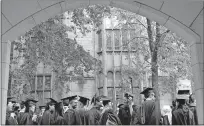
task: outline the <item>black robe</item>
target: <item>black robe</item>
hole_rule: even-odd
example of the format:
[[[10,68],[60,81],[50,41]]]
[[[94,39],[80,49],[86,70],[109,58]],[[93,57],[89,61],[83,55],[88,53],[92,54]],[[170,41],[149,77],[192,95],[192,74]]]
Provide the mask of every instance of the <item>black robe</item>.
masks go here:
[[[10,116],[11,112],[8,112],[7,110],[6,117],[6,125],[17,125],[18,124],[17,119]]]
[[[43,113],[43,117],[42,115],[41,119],[39,119],[39,124],[42,125],[64,125],[64,121],[63,117],[62,117],[55,111],[56,112],[51,112],[48,110],[47,110]]]
[[[183,110],[184,109],[179,108],[173,112],[172,115],[172,125],[195,125],[193,113],[189,110],[189,111],[185,113]]]
[[[23,116],[24,112],[19,112],[17,116],[17,120],[19,124],[20,122],[20,121]]]
[[[118,116],[123,126],[124,125],[130,125],[131,119],[130,109],[129,106],[125,105],[121,106],[121,108],[119,110]]]
[[[162,125],[170,125],[170,123],[167,115],[163,115],[165,116],[162,116]]]
[[[158,114],[160,115],[156,115],[156,111],[155,106],[156,108],[155,103],[155,101],[151,100],[148,100],[144,101],[140,109],[140,113],[141,115],[140,120],[141,118],[140,122],[141,124],[148,125],[156,125],[156,121],[157,123],[156,119],[158,118],[155,118],[159,116],[159,118],[158,122],[160,122],[161,117],[161,113]]]
[[[95,107],[91,108],[91,109],[87,111],[86,116],[87,117],[86,120],[87,118],[86,124],[89,125],[99,125],[99,123],[101,116],[101,112],[96,108],[98,107]]]
[[[190,109],[194,115],[194,119],[195,125],[198,125],[198,120],[197,113],[196,106],[190,106]]]
[[[109,109],[105,111],[101,116],[101,118],[99,122],[100,125],[122,125],[120,120],[116,114],[113,113],[115,112],[111,109]]]
[[[37,125],[37,122],[32,121],[33,113],[31,112],[24,112],[26,113],[22,114],[22,116],[19,122],[19,125]]]
[[[65,125],[81,125],[82,124],[81,121],[79,113],[75,110],[73,109],[69,109],[64,113],[64,117]]]
[[[79,109],[78,112],[80,116],[81,121],[81,125],[88,125],[87,122],[87,111],[83,108],[81,109]]]

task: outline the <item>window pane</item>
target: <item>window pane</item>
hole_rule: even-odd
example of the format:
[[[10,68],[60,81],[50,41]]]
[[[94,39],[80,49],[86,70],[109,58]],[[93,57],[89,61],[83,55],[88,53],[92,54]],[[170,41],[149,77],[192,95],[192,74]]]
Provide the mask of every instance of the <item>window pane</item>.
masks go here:
[[[112,98],[113,96],[113,88],[108,88],[108,97]]]
[[[97,51],[101,51],[102,49],[102,31],[100,31],[99,34],[99,41],[98,39],[99,45],[99,50]]]
[[[47,90],[51,89],[51,76],[45,76],[45,89]]]
[[[115,46],[115,50],[119,50],[120,48],[120,44],[119,39],[120,41],[120,31],[119,30],[115,30],[114,33],[114,38]]]
[[[104,77],[102,73],[100,73],[99,76],[99,87],[103,87]]]
[[[34,91],[35,91],[35,76],[31,81],[31,90]]]
[[[135,38],[136,36],[135,30],[130,30],[130,39],[131,41],[130,46],[132,50],[135,50],[136,48],[136,42],[137,38]]]
[[[44,101],[43,97],[43,93],[44,92],[41,91],[37,92],[37,97],[39,104],[43,104],[43,99]]]
[[[127,37],[128,37],[127,34],[128,36],[127,32],[128,34],[127,30],[123,30],[122,33],[122,38],[123,50],[127,50],[128,45],[127,47],[127,44],[128,40]]]
[[[121,76],[120,72],[116,72],[115,79],[115,86],[121,86]]]
[[[107,84],[108,88],[109,86],[113,86],[113,73],[112,72],[108,72],[107,77]]]
[[[38,76],[37,79],[37,89],[40,90],[38,89],[42,90],[43,88],[43,76]]]
[[[111,32],[113,31],[109,30],[106,30],[106,38],[107,50],[112,50],[112,45],[111,36]]]
[[[50,92],[51,94],[51,91],[45,91],[44,94],[44,98],[50,98],[51,96]]]
[[[99,91],[99,95],[103,95],[103,88],[100,88]]]

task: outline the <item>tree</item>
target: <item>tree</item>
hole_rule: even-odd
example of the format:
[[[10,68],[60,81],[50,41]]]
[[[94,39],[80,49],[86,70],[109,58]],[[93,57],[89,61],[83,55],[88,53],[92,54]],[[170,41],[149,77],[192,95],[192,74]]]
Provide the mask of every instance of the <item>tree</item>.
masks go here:
[[[75,81],[83,79],[83,71],[87,72],[93,69],[93,67],[95,60],[89,53],[84,50],[82,46],[78,45],[76,41],[71,39],[67,38],[67,31],[72,31],[72,29],[64,24],[62,20],[63,15],[57,15],[57,16],[46,21],[36,26],[26,33],[21,39],[23,38],[23,40],[19,40],[14,42],[16,51],[21,53],[13,61],[14,64],[20,64],[16,60],[22,58],[24,63],[20,65],[20,68],[13,69],[14,76],[18,76],[27,79],[29,83],[31,83],[36,73],[38,63],[42,63],[46,66],[49,66],[52,71],[55,72],[56,77],[55,75],[54,89],[59,89],[59,93],[61,93],[65,83],[71,81]],[[69,89],[66,90],[69,91]]]

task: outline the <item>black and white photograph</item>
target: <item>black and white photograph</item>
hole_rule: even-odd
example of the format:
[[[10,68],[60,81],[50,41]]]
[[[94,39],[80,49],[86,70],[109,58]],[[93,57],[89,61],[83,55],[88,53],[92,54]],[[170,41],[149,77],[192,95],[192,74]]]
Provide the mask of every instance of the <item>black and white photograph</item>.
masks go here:
[[[0,50],[1,56],[0,79],[1,83],[0,96],[0,124],[3,125],[204,125],[204,54],[203,50],[204,46],[204,0],[0,0],[0,8],[1,12],[0,21],[1,45]]]

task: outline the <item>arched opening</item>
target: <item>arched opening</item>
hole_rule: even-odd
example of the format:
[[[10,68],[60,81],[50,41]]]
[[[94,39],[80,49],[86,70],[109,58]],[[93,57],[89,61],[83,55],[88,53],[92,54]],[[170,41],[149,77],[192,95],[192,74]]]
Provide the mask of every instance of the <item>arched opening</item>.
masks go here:
[[[203,48],[204,47],[200,47],[199,48],[200,44],[194,44],[193,46],[193,43],[201,43],[202,40],[203,42],[203,35],[200,34],[200,36],[196,33],[190,28],[182,23],[172,16],[161,12],[144,4],[137,2],[133,4],[132,2],[128,2],[120,0],[121,1],[111,1],[107,0],[103,1],[92,1],[92,0],[88,2],[86,1],[72,1],[72,3],[69,1],[62,2],[56,3],[50,5],[50,10],[54,10],[52,14],[47,17],[43,18],[46,20],[49,17],[59,13],[58,8],[57,10],[51,9],[53,7],[55,7],[55,5],[60,5],[63,3],[69,3],[65,8],[63,5],[63,11],[67,10],[71,8],[72,9],[77,8],[82,6],[86,6],[90,4],[101,4],[111,5],[117,7],[123,8],[147,17],[160,23],[167,27],[171,30],[175,32],[187,40],[187,41],[192,42],[192,50],[193,48],[192,55],[192,60],[195,61],[195,64],[199,64],[201,65],[196,65],[192,68],[194,69],[194,73],[196,76],[196,80],[197,89],[196,96],[198,99],[201,94],[203,97],[203,90],[199,90],[199,89],[203,88],[203,79],[201,75],[203,75],[202,68],[203,70],[203,65],[202,54],[199,52],[202,52]],[[2,56],[3,63],[2,61],[2,69],[3,73],[5,73],[3,77],[2,78],[2,94],[6,96],[6,94],[8,87],[7,83],[9,66],[8,68],[9,60],[9,50],[7,40],[9,40],[9,38],[14,39],[22,33],[23,33],[27,30],[33,26],[33,24],[23,29],[23,23],[28,24],[29,24],[27,19],[28,19],[32,22],[33,21],[32,16],[33,16],[38,13],[35,12],[28,16],[28,17],[24,18],[10,28],[10,30],[6,30],[7,32],[2,33],[2,53],[3,51]],[[199,114],[199,118],[202,125],[203,114]],[[203,109],[203,105],[202,105],[198,107],[201,111]],[[49,8],[48,6],[44,6],[43,5],[42,10],[45,8]],[[21,30],[17,29],[19,28],[23,30]],[[2,100],[0,101],[6,101],[4,100],[6,99]],[[202,99],[201,102],[202,104]]]

